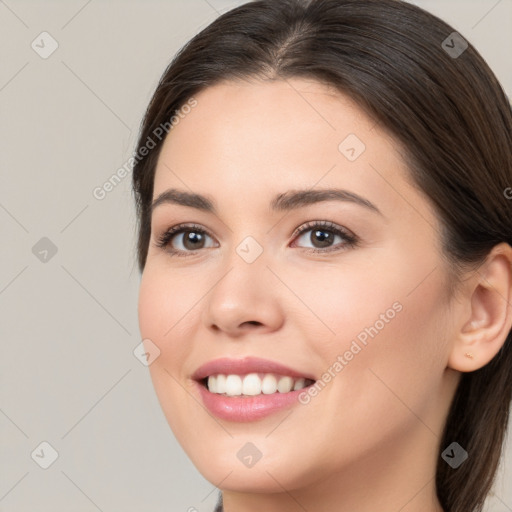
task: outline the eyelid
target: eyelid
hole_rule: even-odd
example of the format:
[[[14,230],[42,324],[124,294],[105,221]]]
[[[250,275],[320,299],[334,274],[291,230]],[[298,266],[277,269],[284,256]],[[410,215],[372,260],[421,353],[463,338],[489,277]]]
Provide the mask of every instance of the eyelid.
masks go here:
[[[309,221],[303,224],[296,229],[291,236],[294,238],[316,227],[318,227],[331,230],[335,232],[339,232],[348,238],[356,238],[356,235],[351,231],[330,221],[322,220],[312,220],[314,221]]]

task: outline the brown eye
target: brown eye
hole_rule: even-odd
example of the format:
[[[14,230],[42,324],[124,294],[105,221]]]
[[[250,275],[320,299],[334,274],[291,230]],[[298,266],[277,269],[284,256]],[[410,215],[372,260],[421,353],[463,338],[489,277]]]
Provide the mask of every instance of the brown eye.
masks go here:
[[[356,235],[342,227],[326,221],[315,221],[310,222],[303,226],[295,232],[294,237],[299,240],[304,238],[306,242],[312,245],[309,247],[303,247],[306,251],[317,253],[325,253],[344,250],[356,246],[359,240]],[[178,225],[169,229],[160,236],[155,245],[172,255],[183,256],[194,255],[197,250],[214,247],[216,246],[212,244],[207,245],[208,239],[214,240],[209,233],[199,226],[193,225]]]
[[[189,250],[201,249],[204,244],[205,233],[200,233],[193,231],[183,231],[183,235],[182,242],[183,246]]]
[[[171,228],[160,236],[156,244],[160,248],[165,248],[168,252],[178,254],[186,254],[186,253],[205,248],[205,243],[207,238],[211,238],[209,234],[203,229],[198,226],[186,226],[180,225]]]
[[[314,252],[328,252],[331,250],[341,250],[347,247],[354,247],[357,243],[358,239],[355,235],[340,227],[330,222],[323,221],[321,222],[311,222],[300,228],[297,234],[298,240],[302,239],[311,245],[311,247],[304,247]],[[338,239],[338,243],[339,249],[335,246],[336,239]]]

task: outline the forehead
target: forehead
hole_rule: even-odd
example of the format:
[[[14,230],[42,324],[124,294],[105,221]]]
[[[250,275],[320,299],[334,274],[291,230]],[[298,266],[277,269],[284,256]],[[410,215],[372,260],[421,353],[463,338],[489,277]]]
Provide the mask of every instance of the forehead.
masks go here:
[[[154,197],[170,186],[238,201],[248,200],[256,194],[265,197],[291,188],[344,187],[362,195],[372,196],[389,211],[396,207],[397,193],[409,194],[406,167],[400,156],[400,148],[394,139],[380,129],[375,121],[369,117],[348,97],[322,84],[310,80],[295,79],[283,81],[224,82],[205,89],[195,96],[197,103],[172,129],[164,142],[158,161],[155,178]]]
[[[184,148],[181,144],[194,140],[198,157],[213,148],[218,155],[221,149],[226,156],[237,157],[251,161],[269,160],[268,156],[285,156],[289,160],[300,160],[321,146],[325,149],[330,149],[329,153],[338,156],[338,145],[348,133],[357,133],[361,139],[368,138],[367,132],[377,123],[367,117],[351,99],[322,84],[300,79],[282,81],[224,82],[203,90],[196,96],[197,106],[192,110],[173,128],[164,145],[164,151],[169,146],[174,151]]]

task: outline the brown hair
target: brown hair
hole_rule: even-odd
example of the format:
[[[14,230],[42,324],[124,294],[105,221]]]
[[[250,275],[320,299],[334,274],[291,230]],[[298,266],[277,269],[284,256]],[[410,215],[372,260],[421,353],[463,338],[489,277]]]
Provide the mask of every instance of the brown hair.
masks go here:
[[[512,114],[509,101],[493,73],[479,53],[446,23],[416,6],[397,0],[262,0],[247,3],[222,15],[187,43],[169,64],[156,89],[141,126],[137,150],[195,94],[208,87],[225,80],[309,78],[330,86],[349,96],[399,142],[413,182],[433,205],[442,226],[441,238],[445,256],[457,283],[464,269],[478,267],[496,244],[503,242],[512,245],[512,209],[505,192],[512,184]],[[455,440],[469,453],[469,459],[454,470],[439,456],[436,472],[437,494],[445,512],[480,511],[495,478],[507,427],[512,388],[512,336],[510,332],[504,346],[493,360],[478,371],[463,373],[451,406],[439,448],[439,453]],[[151,231],[151,205],[156,164],[163,139],[148,154],[136,161],[133,171],[133,183],[138,215],[138,260],[140,272],[144,270]]]

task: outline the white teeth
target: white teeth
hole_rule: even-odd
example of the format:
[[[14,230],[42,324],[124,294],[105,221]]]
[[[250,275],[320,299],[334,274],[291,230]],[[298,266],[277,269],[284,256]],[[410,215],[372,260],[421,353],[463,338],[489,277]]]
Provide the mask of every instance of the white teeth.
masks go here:
[[[226,378],[225,390],[223,391],[229,396],[236,396],[242,394],[242,380],[240,376],[236,375],[228,375]],[[217,388],[217,394],[219,391],[217,386]]]
[[[303,389],[305,386],[305,380],[304,378],[300,378],[296,380],[293,389],[294,391],[297,390]]]
[[[286,393],[291,391],[294,383],[292,378],[290,377],[284,376],[286,377],[281,377],[279,381],[278,382],[277,388],[280,393]]]
[[[252,373],[245,376],[243,380],[242,387],[242,394],[246,395],[250,395],[252,396],[261,394],[262,383],[260,378],[256,373]]]
[[[216,393],[217,385],[217,377],[213,376],[209,376],[208,379],[208,388],[211,392]]]
[[[221,374],[220,374],[216,376],[215,387],[215,391],[211,391],[216,393],[220,392],[216,390],[222,390],[222,392],[225,392],[226,384],[226,376]]]
[[[243,376],[233,374],[227,375],[221,374],[209,376],[207,380],[207,387],[210,392],[230,396],[254,396],[262,394],[286,393],[302,389],[307,386],[305,378],[299,378],[295,379],[289,376],[277,376],[273,374],[265,374],[251,373]]]
[[[275,375],[268,374],[263,378],[262,383],[262,392],[265,394],[272,394],[276,392],[277,390],[277,381],[276,377],[273,376]]]

